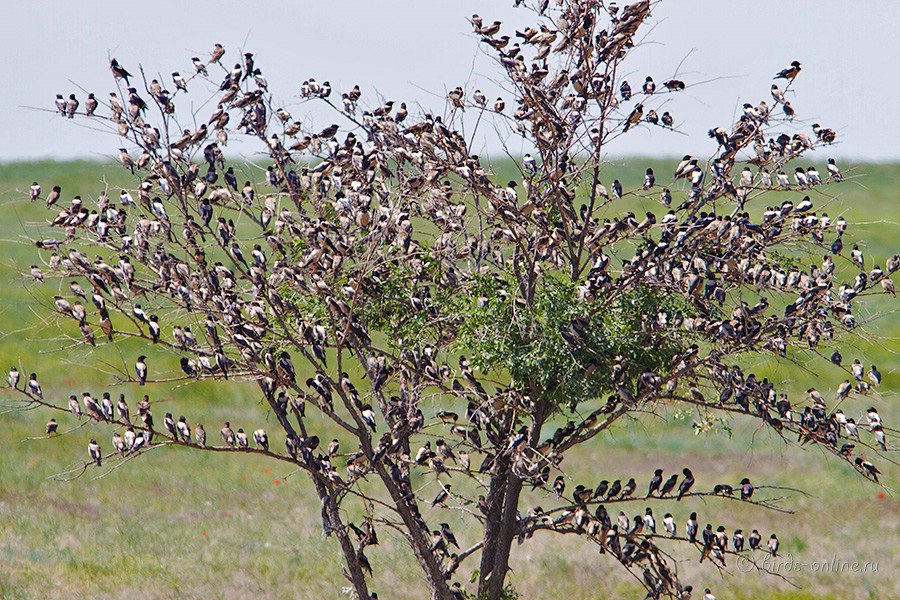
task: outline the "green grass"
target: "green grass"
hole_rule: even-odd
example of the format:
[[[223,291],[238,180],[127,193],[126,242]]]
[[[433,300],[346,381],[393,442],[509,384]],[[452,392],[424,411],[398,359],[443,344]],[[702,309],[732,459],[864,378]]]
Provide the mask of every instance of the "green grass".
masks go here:
[[[42,434],[47,411],[13,411],[0,414],[0,598],[110,598],[139,593],[145,598],[336,597],[344,582],[337,542],[322,535],[314,493],[303,473],[291,474],[285,464],[239,455],[213,455],[176,448],[160,448],[101,477],[95,468],[74,481],[59,481],[58,475],[84,462],[88,438],[95,437],[109,449],[109,429],[92,424],[53,440],[22,441]],[[748,474],[756,481],[802,488],[811,496],[792,494],[786,505],[798,513],[787,515],[729,502],[686,501],[674,511],[681,530],[691,509],[714,524],[778,533],[784,551],[799,560],[879,561],[876,574],[791,572],[799,591],[777,577],[755,574],[724,576],[686,551],[677,553],[685,580],[700,590],[709,585],[720,598],[876,598],[900,596],[900,581],[894,568],[900,557],[900,505],[893,493],[879,498],[880,490],[816,448],[786,447],[776,436],[739,420],[731,422],[735,434],[693,435],[690,420],[651,418],[624,423],[568,457],[564,465],[571,485],[636,476],[641,492],[655,467],[670,472],[691,465],[704,488]],[[112,197],[121,185],[134,184],[129,174],[117,166],[87,162],[63,163],[0,164],[0,258],[0,366],[20,365],[20,370],[39,372],[47,396],[62,399],[81,390],[124,392],[132,403],[142,391],[131,385],[109,387],[110,377],[86,364],[101,361],[120,366],[141,345],[127,344],[121,354],[111,348],[57,350],[65,341],[39,322],[33,303],[52,296],[56,283],[35,286],[15,268],[35,263],[38,253],[26,235],[49,214],[26,200],[28,185],[37,178],[46,191],[58,183],[67,202],[75,193],[93,199],[108,181]],[[564,596],[569,599],[643,597],[634,580],[579,539],[541,534],[513,551],[511,580],[525,599]],[[868,256],[884,257],[900,252],[895,195],[900,186],[900,165],[855,165],[852,180],[824,190],[836,198],[813,197],[833,217],[844,213],[851,224],[847,236],[858,240]],[[875,403],[889,426],[900,420],[896,399],[900,323],[891,298],[878,294],[861,299],[862,335],[855,349],[844,348],[845,359],[878,364],[886,378],[881,390],[844,407],[849,415]],[[212,438],[226,418],[249,432],[260,425],[275,430],[254,385],[223,386],[195,384],[150,389],[153,399],[194,424],[201,420]],[[407,548],[396,532],[380,529],[381,545],[367,552],[377,575],[370,586],[384,598],[421,598],[424,585]],[[813,384],[828,395],[846,375],[828,365],[827,358],[806,352],[795,365],[770,362],[747,366],[795,393]],[[633,160],[612,163],[601,177],[608,186],[617,177],[628,190],[639,186],[646,166],[652,166],[661,182],[676,162]],[[425,511],[429,521],[448,520],[463,546],[479,538],[476,521],[461,511]],[[614,206],[610,218],[623,210],[663,212],[654,194],[647,198],[630,196]],[[556,503],[545,493],[528,493],[522,507]],[[155,369],[177,371],[177,356],[156,358]],[[323,438],[336,433],[313,415],[312,424]],[[498,181],[515,176],[510,164],[497,164]],[[63,431],[78,425],[65,414],[58,418]],[[627,511],[643,511],[643,503],[627,504]],[[880,462],[882,470],[895,476],[896,468]],[[672,417],[678,407],[664,407],[663,416]],[[12,400],[8,390],[0,390],[0,401]],[[429,484],[418,475],[414,485]],[[852,268],[838,264],[852,278]],[[650,501],[657,513],[664,506]]]

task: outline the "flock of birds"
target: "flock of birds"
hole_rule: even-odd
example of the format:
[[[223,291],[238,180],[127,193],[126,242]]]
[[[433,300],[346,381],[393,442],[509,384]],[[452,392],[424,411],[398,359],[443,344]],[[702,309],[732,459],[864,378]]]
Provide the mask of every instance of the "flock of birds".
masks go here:
[[[449,366],[437,364],[433,346],[409,358],[422,379],[468,401],[465,417],[442,410],[433,424],[405,397],[393,397],[383,414],[364,401],[346,372],[334,381],[321,372],[299,383],[291,355],[266,347],[271,325],[268,306],[286,313],[296,309],[275,290],[284,283],[311,294],[324,294],[345,335],[368,347],[368,332],[350,307],[391,274],[377,266],[363,285],[327,295],[327,278],[342,268],[359,239],[380,239],[397,247],[421,277],[425,270],[413,232],[413,217],[425,216],[444,229],[434,246],[478,262],[492,256],[499,266],[509,262],[492,243],[535,225],[556,233],[547,207],[520,195],[519,183],[494,184],[460,135],[439,116],[410,117],[406,104],[389,100],[359,115],[360,86],[336,95],[329,81],[304,80],[299,96],[330,102],[388,151],[367,150],[352,130],[341,142],[337,123],[310,133],[283,107],[270,120],[264,95],[269,86],[250,52],[223,74],[217,106],[206,123],[169,141],[144,118],[152,102],[167,116],[195,77],[210,80],[210,67],[220,65],[226,50],[217,43],[208,60],[193,57],[193,75],[172,74],[172,93],[156,78],[148,83],[149,104],[131,83],[132,74],[113,58],[109,69],[128,89],[124,100],[114,91],[104,103],[121,136],[140,148],[140,155],[120,147],[118,162],[143,179],[135,193],[122,189],[117,200],[101,192],[92,208],[77,195],[66,206],[59,184],[46,196],[46,208],[62,207],[49,225],[65,230],[65,239],[38,240],[52,276],[70,278],[70,295],[54,297],[55,311],[78,324],[85,343],[95,344],[94,322],[110,342],[116,336],[111,310],[131,321],[149,342],[183,354],[179,364],[186,378],[254,376],[280,416],[294,413],[302,430],[307,402],[335,417],[334,396],[346,397],[365,430],[383,431],[371,451],[341,454],[338,439],[325,444],[315,435],[287,433],[283,445],[289,458],[311,466],[338,488],[348,487],[383,463],[406,496],[449,581],[461,562],[457,539],[447,524],[430,529],[420,513],[409,472],[420,467],[434,475],[440,489],[430,505],[444,507],[456,497],[446,480],[454,473],[487,474],[499,455],[514,456],[528,483],[568,504],[548,511],[535,507],[517,519],[520,542],[542,528],[587,535],[626,566],[641,566],[644,584],[659,596],[675,579],[653,540],[664,536],[699,545],[701,557],[725,566],[726,555],[763,550],[778,555],[778,537],[721,526],[701,526],[692,511],[681,537],[673,513],[665,513],[660,524],[649,506],[642,515],[610,517],[606,505],[635,500],[636,479],[601,481],[595,488],[580,484],[568,493],[564,475],[549,479],[565,448],[594,425],[598,416],[653,396],[678,396],[678,378],[690,382],[703,357],[695,344],[673,359],[668,374],[641,373],[635,389],[626,384],[627,361],[616,356],[610,377],[615,392],[606,405],[579,424],[570,421],[537,447],[529,449],[524,431],[502,432],[492,416],[488,396],[463,357],[459,363],[460,385]],[[850,303],[874,285],[895,296],[891,275],[900,269],[900,256],[890,257],[881,268],[854,245],[848,257],[842,241],[848,221],[817,210],[810,189],[845,177],[833,158],[821,172],[814,166],[796,167],[790,176],[783,166],[808,150],[835,142],[835,131],[814,124],[811,134],[762,136],[777,107],[791,120],[796,112],[777,84],[771,85],[773,104],[746,104],[736,125],[708,131],[720,148],[708,168],[688,154],[674,168],[670,185],[685,181],[688,198],[673,209],[672,192],[650,168],[633,187],[614,179],[609,190],[598,178],[591,192],[606,200],[659,191],[666,214],[597,219],[586,207],[563,216],[584,231],[585,248],[597,259],[577,288],[580,299],[594,300],[623,282],[643,280],[680,291],[698,310],[694,317],[662,311],[651,317],[656,328],[690,332],[723,349],[720,358],[705,362],[718,398],[713,402],[692,382],[681,399],[755,415],[780,432],[795,432],[800,442],[821,444],[877,482],[880,471],[856,447],[888,448],[884,426],[874,406],[856,420],[840,408],[851,393],[863,395],[882,383],[881,371],[856,359],[848,366],[838,350],[829,359],[850,374],[829,400],[810,387],[801,408],[767,380],[724,363],[729,351],[759,344],[785,357],[792,338],[812,349],[835,338],[835,321],[848,331],[858,327]],[[546,57],[567,48],[593,24],[571,18],[574,35],[541,27],[501,36],[502,23],[470,19],[479,38],[499,53],[500,65],[530,90],[543,85],[547,94],[532,92],[512,111],[517,130],[524,133],[537,111],[582,110],[584,99],[607,90],[615,103],[636,102],[616,126],[619,133],[644,123],[674,128],[674,117],[644,106],[654,95],[686,89],[678,78],[657,84],[649,74],[637,90],[624,79],[613,93],[610,81],[587,70],[576,77],[549,81]],[[166,412],[159,430],[145,394],[133,422],[125,397],[70,395],[67,409],[76,417],[117,425],[111,442],[115,452],[127,456],[150,446],[158,434],[165,442],[214,447],[203,426]],[[234,110],[241,114],[237,130],[265,139],[274,164],[266,169],[264,182],[240,181],[222,153]],[[469,190],[489,200],[498,235],[487,243],[467,237],[458,249],[453,234],[465,230],[466,205],[449,202],[454,188],[440,178],[456,175]],[[690,468],[666,478],[656,470],[644,499],[717,495],[755,503],[750,479],[697,493]],[[600,60],[622,53],[650,8],[642,0],[623,8],[607,4],[613,24],[593,41]],[[764,254],[768,243],[791,236],[808,239],[825,251],[821,265],[784,266]],[[276,205],[278,192],[299,193],[320,200],[333,196],[334,223],[313,220]],[[246,431],[224,422],[219,449],[274,453],[265,429]],[[337,339],[322,323],[302,321],[297,334],[311,359],[324,364]],[[198,323],[167,323],[135,299],[151,292],[200,317]],[[251,249],[219,207],[252,210],[264,233]],[[401,196],[423,194],[422,206],[394,214],[372,201],[388,199],[386,178],[397,176]],[[502,96],[492,103],[477,89],[470,100],[459,86],[447,98],[451,109],[509,110]],[[55,105],[61,116],[98,118],[99,103],[92,93],[84,102],[59,94]],[[804,194],[767,207],[758,223],[742,207],[760,191]],[[623,239],[643,240],[615,275],[603,248]],[[409,438],[438,423],[449,427],[456,443],[437,438],[410,452]],[[395,371],[374,355],[364,365],[373,391],[378,392]],[[82,235],[118,253],[118,262],[90,256],[70,245]],[[378,542],[371,519],[354,528],[360,563],[370,571],[363,549]],[[547,166],[528,153],[522,159],[525,190],[534,189]],[[36,373],[20,388],[19,371],[12,367],[8,384],[44,401]],[[439,314],[424,284],[409,300],[414,309]],[[859,270],[852,281],[837,282],[835,259],[843,255]],[[797,295],[777,317],[763,290]],[[134,383],[154,382],[146,355],[134,362]],[[728,299],[741,286],[752,286],[761,293],[756,305]],[[711,204],[723,194],[735,199],[739,208],[731,215],[717,213]],[[325,156],[317,166],[295,166],[292,152]],[[749,164],[735,177],[730,175],[738,151],[753,150]],[[100,443],[91,438],[87,457],[99,468],[105,458]],[[565,127],[556,123],[536,130],[544,146]],[[577,322],[562,336],[575,348],[586,339]],[[775,77],[791,82],[802,70],[796,60]],[[170,214],[175,196],[197,201],[182,213]],[[178,258],[165,244],[180,243],[192,259]],[[44,269],[32,264],[33,281],[44,282]],[[42,186],[34,181],[30,200],[42,200]],[[472,468],[470,453],[485,455],[480,468]],[[464,277],[450,268],[441,284]],[[270,122],[282,126],[282,135],[267,133]],[[59,423],[51,418],[46,433],[57,434]],[[590,130],[590,142],[600,145],[600,131]],[[223,258],[208,265],[208,248]],[[477,502],[481,517],[487,517],[486,499]],[[540,247],[552,263],[556,248]],[[346,475],[338,471],[338,458],[345,459]],[[570,167],[563,160],[561,186]],[[288,250],[300,239],[303,251]],[[521,394],[506,393],[524,406]],[[689,585],[677,593],[690,599]]]

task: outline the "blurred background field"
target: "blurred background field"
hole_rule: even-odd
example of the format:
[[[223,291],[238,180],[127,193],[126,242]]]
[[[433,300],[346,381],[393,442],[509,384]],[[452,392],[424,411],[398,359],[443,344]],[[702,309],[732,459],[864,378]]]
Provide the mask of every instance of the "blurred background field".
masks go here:
[[[52,477],[83,463],[91,436],[109,450],[111,430],[101,425],[87,425],[55,440],[23,440],[42,436],[49,413],[43,410],[11,411],[13,395],[3,388],[0,397],[0,598],[113,598],[136,595],[146,598],[335,598],[342,583],[340,552],[335,542],[322,536],[317,500],[306,477],[279,463],[241,455],[213,455],[176,448],[160,448],[99,478],[96,468],[70,482]],[[709,563],[698,565],[694,554],[678,555],[695,588],[711,587],[719,598],[900,598],[900,506],[896,494],[866,482],[848,467],[814,447],[786,447],[775,435],[738,420],[728,422],[733,431],[694,435],[691,417],[673,419],[680,406],[663,407],[663,418],[625,422],[599,437],[564,464],[572,485],[635,476],[641,493],[656,467],[671,472],[690,465],[698,476],[697,489],[750,476],[756,482],[803,488],[810,496],[792,493],[783,506],[797,510],[792,516],[724,501],[684,501],[675,514],[680,530],[692,509],[706,522],[779,535],[783,552],[798,562],[841,560],[878,563],[875,573],[823,573],[807,568],[787,574],[799,589],[774,576],[756,573],[723,575]],[[28,186],[36,179],[47,195],[52,185],[61,185],[65,204],[79,193],[89,206],[107,183],[114,200],[120,186],[135,184],[129,173],[116,165],[88,162],[0,164],[0,366],[39,372],[46,397],[60,399],[81,391],[125,393],[132,405],[140,396],[136,385],[110,386],[110,376],[87,365],[100,361],[129,368],[140,345],[92,351],[82,347],[59,352],[59,336],[42,322],[34,304],[55,294],[56,280],[37,290],[26,271],[39,257],[33,241],[50,215],[40,203],[28,203]],[[638,585],[610,560],[597,556],[596,547],[565,536],[538,536],[513,550],[512,583],[525,599],[564,596],[570,599],[643,597]],[[853,164],[849,180],[812,195],[818,211],[849,220],[848,238],[857,241],[867,256],[867,268],[900,251],[900,164]],[[896,397],[900,384],[900,304],[879,290],[861,300],[862,339],[841,349],[847,364],[857,357],[867,366],[877,364],[885,379],[880,389],[844,405],[845,413],[858,419],[873,404],[890,428],[900,420]],[[225,419],[249,432],[258,427],[275,428],[254,384],[220,385],[204,383],[147,390],[160,409],[204,424],[212,440]],[[825,349],[799,354],[797,364],[768,362],[744,367],[772,380],[797,403],[812,384],[828,398],[847,374],[829,364]],[[377,576],[370,586],[382,598],[421,598],[423,586],[409,551],[397,534],[381,529],[381,545],[367,553]],[[662,183],[678,160],[611,160],[602,178],[608,187],[617,178],[627,190],[639,189],[645,168],[653,167]],[[438,514],[428,508],[426,519],[450,522],[463,547],[478,538],[476,521],[461,511],[445,510]],[[624,211],[664,213],[656,190],[647,197],[626,196],[608,216]],[[159,373],[178,372],[177,355],[160,355],[152,365]],[[556,504],[549,494],[533,491],[523,506]],[[896,484],[897,467],[875,457],[891,488]],[[513,164],[496,165],[498,182],[517,176]],[[62,432],[78,426],[73,417],[56,415]],[[312,414],[311,419],[325,440],[334,433]],[[849,281],[856,274],[847,261],[837,262]],[[273,446],[281,448],[284,439],[273,433]],[[643,512],[644,504],[634,503],[627,510]],[[663,506],[648,502],[661,517]],[[900,446],[888,437],[889,449]]]

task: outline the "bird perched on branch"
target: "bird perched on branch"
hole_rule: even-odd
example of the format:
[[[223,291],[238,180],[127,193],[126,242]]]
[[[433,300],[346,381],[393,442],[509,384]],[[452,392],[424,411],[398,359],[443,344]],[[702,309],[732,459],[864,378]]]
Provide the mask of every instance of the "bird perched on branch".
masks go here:
[[[132,76],[125,68],[124,69],[114,57],[110,61],[110,68],[115,79],[125,79],[126,85],[130,85],[130,77]]]
[[[102,467],[102,453],[101,448],[95,439],[91,439],[89,443],[88,449],[89,455],[92,461],[95,462],[98,467]]]
[[[799,73],[801,69],[801,63],[795,60],[791,64],[789,67],[784,69],[777,73],[774,79],[778,79],[780,78],[789,80],[793,80]]]
[[[135,364],[135,370],[139,385],[143,386],[146,382],[148,371],[147,365],[145,361],[146,357],[145,355],[140,355],[137,360]]]
[[[643,114],[643,104],[639,103],[634,108],[626,119],[625,124],[623,131],[628,131],[629,128],[641,121]]]

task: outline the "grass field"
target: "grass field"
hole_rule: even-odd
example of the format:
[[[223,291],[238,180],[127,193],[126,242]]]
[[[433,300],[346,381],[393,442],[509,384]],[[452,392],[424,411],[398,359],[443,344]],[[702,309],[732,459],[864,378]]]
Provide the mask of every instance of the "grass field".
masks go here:
[[[115,598],[140,594],[141,598],[336,598],[343,583],[337,542],[322,536],[316,498],[304,474],[291,474],[283,464],[240,455],[218,456],[172,448],[158,449],[97,479],[98,469],[70,482],[53,477],[83,463],[91,436],[109,449],[109,429],[91,424],[59,439],[23,441],[41,435],[49,414],[44,411],[11,411],[11,393],[0,389],[0,598]],[[785,506],[798,511],[791,516],[733,503],[689,500],[674,513],[681,529],[690,510],[699,511],[701,522],[778,533],[784,554],[791,554],[795,563],[877,562],[877,571],[829,573],[807,566],[786,574],[799,589],[774,576],[755,573],[722,575],[710,564],[698,565],[694,554],[678,554],[686,580],[699,589],[710,586],[719,598],[900,598],[900,504],[895,494],[872,485],[815,447],[796,449],[740,420],[732,422],[733,438],[723,433],[695,436],[689,419],[652,419],[622,423],[567,460],[565,466],[574,483],[635,476],[642,490],[656,467],[670,472],[690,465],[698,475],[698,488],[748,475],[756,481],[802,488],[811,495],[792,494]],[[110,379],[86,364],[102,361],[115,365],[123,359],[112,349],[56,351],[63,342],[33,312],[34,297],[54,293],[49,283],[39,292],[13,265],[27,269],[38,255],[27,235],[48,217],[42,206],[26,201],[31,180],[39,180],[46,191],[58,183],[67,202],[75,193],[93,199],[107,181],[113,191],[132,182],[123,169],[107,164],[42,162],[0,165],[0,366],[18,365],[22,372],[39,371],[46,396],[62,398],[81,391],[125,393],[133,403],[138,396],[137,386],[106,387]],[[512,582],[525,599],[564,596],[570,600],[643,596],[634,580],[589,545],[569,536],[537,537],[514,550]],[[813,196],[833,218],[843,213],[851,224],[847,237],[858,239],[867,256],[883,258],[900,252],[900,210],[894,202],[900,185],[900,165],[854,165],[852,179],[825,191],[837,197]],[[890,298],[877,295],[860,300],[863,335],[855,348],[842,348],[845,359],[878,364],[886,380],[878,393],[853,400],[845,412],[855,414],[874,404],[890,427],[900,420],[896,392],[900,387],[900,319]],[[226,419],[248,431],[260,426],[276,429],[259,403],[257,388],[250,384],[229,389],[208,384],[152,389],[152,398],[193,423],[203,422],[212,436]],[[422,581],[403,541],[386,529],[378,532],[383,544],[367,553],[377,575],[371,585],[381,598],[424,598]],[[794,365],[768,363],[746,366],[792,393],[795,402],[810,384],[830,393],[846,375],[829,366],[826,358],[810,353]],[[676,161],[631,160],[611,164],[603,181],[619,178],[628,189],[639,185],[646,166],[668,174]],[[425,518],[449,521],[462,545],[478,539],[477,523],[456,510]],[[628,200],[636,214],[661,208],[654,198]],[[879,461],[891,487],[896,483],[897,467]],[[533,493],[525,503],[554,504],[548,495]],[[61,416],[61,431],[78,426],[73,419]]]

